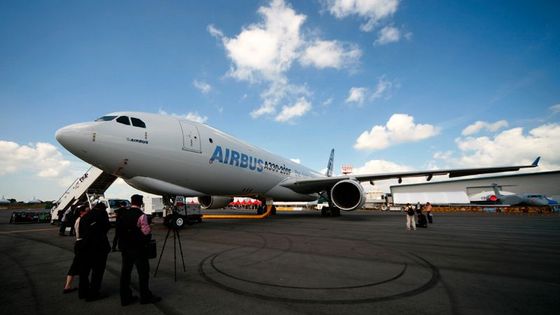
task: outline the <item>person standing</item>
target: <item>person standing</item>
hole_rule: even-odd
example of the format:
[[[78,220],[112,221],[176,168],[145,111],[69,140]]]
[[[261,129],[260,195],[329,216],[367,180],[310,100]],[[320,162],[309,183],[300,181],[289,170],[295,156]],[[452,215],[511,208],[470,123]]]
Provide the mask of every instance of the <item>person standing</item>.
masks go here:
[[[430,202],[427,202],[425,206],[425,209],[428,221],[431,225],[433,223],[433,219],[431,211],[432,211],[432,206]]]
[[[428,223],[426,217],[427,216],[422,213],[422,207],[418,204],[419,211],[418,209],[417,214],[417,218],[416,225],[417,227],[426,228],[428,227]]]
[[[66,281],[63,291],[64,294],[70,293],[78,289],[77,288],[73,288],[72,284],[75,276],[79,276],[80,266],[83,262],[81,255],[82,255],[81,248],[82,239],[79,234],[79,226],[80,218],[84,215],[91,209],[86,205],[78,205],[75,211],[77,219],[75,221],[74,227],[76,238],[74,246],[74,257],[70,268],[67,274]]]
[[[120,203],[120,207],[119,208],[115,210],[116,221],[118,222],[119,214],[127,209],[127,203],[123,201],[123,202]],[[118,251],[118,236],[119,236],[117,232],[115,232],[115,233],[112,244],[112,251],[114,252]]]
[[[131,204],[130,208],[124,208],[119,214],[117,218],[117,231],[119,247],[122,257],[122,262],[120,284],[120,288],[121,306],[131,305],[138,297],[133,296],[130,288],[131,274],[134,264],[138,272],[141,304],[156,303],[160,301],[160,297],[153,295],[149,288],[149,262],[146,252],[146,248],[151,238],[151,229],[148,222],[148,219],[141,209],[143,202],[143,196],[135,194],[131,198]]]
[[[414,209],[411,205],[412,204],[408,203],[405,208],[406,216],[407,220],[406,222],[407,230],[416,230],[415,214],[415,210]]]
[[[101,284],[106,266],[107,258],[111,248],[107,235],[110,225],[105,203],[98,201],[91,210],[81,217],[78,228],[81,239],[82,238],[81,242],[83,263],[80,263],[79,284],[79,297],[84,298],[88,301],[94,301],[103,298],[100,292]]]
[[[73,205],[67,209],[63,212],[62,219],[61,217],[60,222],[59,235],[62,236],[66,236],[65,232],[67,227],[72,227],[72,220],[71,216],[72,217],[76,208],[76,205]],[[72,228],[69,234],[70,235],[72,235]]]

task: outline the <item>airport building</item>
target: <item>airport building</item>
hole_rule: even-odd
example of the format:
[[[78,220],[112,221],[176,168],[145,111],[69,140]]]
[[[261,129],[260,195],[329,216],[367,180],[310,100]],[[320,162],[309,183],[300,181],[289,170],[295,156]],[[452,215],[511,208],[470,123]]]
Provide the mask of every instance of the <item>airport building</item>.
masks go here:
[[[493,186],[497,186],[503,194],[534,194],[543,195],[553,200],[560,201],[560,170],[554,171],[487,176],[474,178],[419,183],[415,184],[406,184],[394,185],[390,187],[391,192],[394,204],[419,203],[430,202],[434,204],[463,204],[480,201],[489,194],[493,194]]]

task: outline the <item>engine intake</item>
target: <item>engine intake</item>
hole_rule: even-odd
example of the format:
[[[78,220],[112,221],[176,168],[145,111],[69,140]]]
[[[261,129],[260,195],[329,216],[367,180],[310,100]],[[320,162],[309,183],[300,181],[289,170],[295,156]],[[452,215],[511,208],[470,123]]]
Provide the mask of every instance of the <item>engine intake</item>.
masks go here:
[[[201,206],[202,209],[217,209],[226,207],[227,205],[233,201],[233,197],[221,196],[201,196],[203,197],[198,197],[198,201]]]
[[[346,211],[352,211],[363,206],[366,199],[365,194],[363,188],[360,183],[354,180],[347,179],[338,182],[332,187],[330,192],[331,200],[335,206],[341,210]]]

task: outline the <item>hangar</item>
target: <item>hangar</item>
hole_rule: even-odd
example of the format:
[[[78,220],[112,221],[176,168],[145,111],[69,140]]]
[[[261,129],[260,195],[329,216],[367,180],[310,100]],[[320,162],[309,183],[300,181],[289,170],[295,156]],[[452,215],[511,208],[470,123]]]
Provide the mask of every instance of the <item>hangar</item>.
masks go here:
[[[506,175],[499,175],[444,181],[394,185],[390,187],[391,192],[394,204],[414,203],[419,202],[423,203],[428,201],[437,204],[462,204],[471,202],[476,200],[477,196],[484,192],[492,192],[492,185],[496,184],[504,193],[525,194],[529,193],[534,194],[540,194],[555,200],[560,200],[560,170],[555,171],[537,172]]]

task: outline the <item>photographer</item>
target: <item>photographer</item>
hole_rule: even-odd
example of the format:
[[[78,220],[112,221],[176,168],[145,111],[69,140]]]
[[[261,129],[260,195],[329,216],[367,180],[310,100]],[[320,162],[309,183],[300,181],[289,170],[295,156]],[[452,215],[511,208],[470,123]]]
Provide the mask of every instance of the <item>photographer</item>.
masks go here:
[[[122,254],[122,263],[120,283],[121,306],[128,306],[138,298],[132,295],[130,287],[131,274],[133,266],[136,265],[139,279],[140,295],[140,303],[144,304],[160,302],[161,298],[153,295],[149,289],[149,262],[146,253],[146,247],[151,238],[151,229],[149,225],[147,216],[142,212],[143,198],[140,194],[131,196],[131,208],[121,208],[117,220],[116,231],[118,238],[119,248]]]

